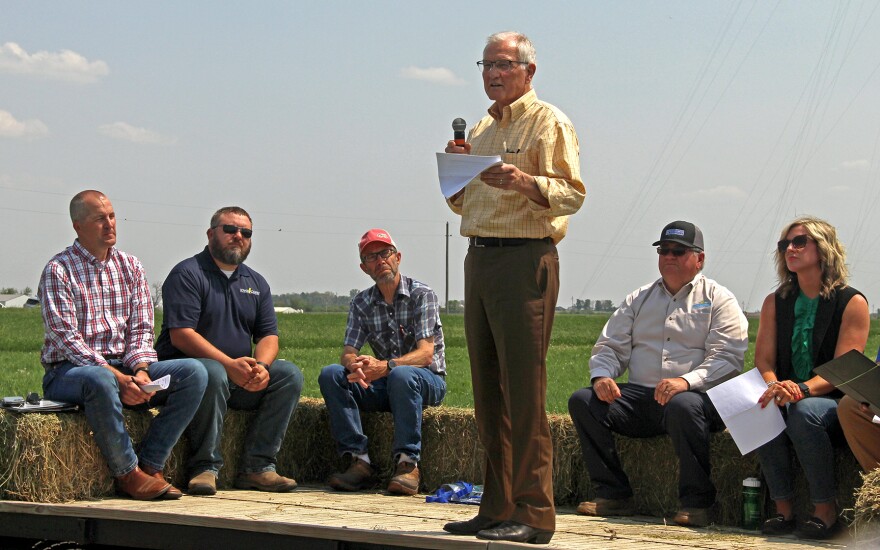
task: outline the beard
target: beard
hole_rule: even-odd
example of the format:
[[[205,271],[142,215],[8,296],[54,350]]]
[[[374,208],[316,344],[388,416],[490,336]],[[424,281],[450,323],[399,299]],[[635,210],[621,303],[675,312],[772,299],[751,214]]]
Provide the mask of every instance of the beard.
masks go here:
[[[398,273],[399,268],[394,266],[389,266],[390,270],[386,272],[381,275],[372,275],[374,282],[379,283],[390,283],[394,281]]]
[[[222,263],[232,265],[239,265],[244,262],[247,258],[251,249],[251,245],[250,241],[245,242],[241,248],[231,246],[225,248],[219,240],[212,238],[209,242],[209,250],[212,256]]]

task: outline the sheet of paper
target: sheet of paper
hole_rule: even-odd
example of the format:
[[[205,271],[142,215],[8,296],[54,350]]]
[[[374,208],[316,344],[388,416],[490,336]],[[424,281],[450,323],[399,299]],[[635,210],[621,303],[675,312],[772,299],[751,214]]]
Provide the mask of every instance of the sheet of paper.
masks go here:
[[[170,375],[166,375],[156,380],[153,380],[151,383],[141,386],[141,390],[147,393],[167,389],[170,383]]]
[[[769,405],[762,410],[758,404],[753,407],[724,421],[740,452],[744,455],[767,443],[780,434],[787,427],[778,406]]]
[[[729,432],[743,455],[770,441],[781,433],[785,428],[785,423],[778,406],[769,405],[762,410],[757,401],[766,390],[766,384],[756,368],[708,390],[707,394],[727,427]]]
[[[472,180],[487,168],[503,163],[499,155],[489,156],[458,154],[436,153],[441,192],[447,199],[461,190]]]

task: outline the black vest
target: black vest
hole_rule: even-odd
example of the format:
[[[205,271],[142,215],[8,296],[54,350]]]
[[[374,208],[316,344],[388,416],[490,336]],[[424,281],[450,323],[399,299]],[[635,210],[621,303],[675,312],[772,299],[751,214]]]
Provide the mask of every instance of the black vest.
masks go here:
[[[819,366],[833,359],[840,329],[843,313],[849,301],[856,295],[863,295],[857,290],[848,286],[836,288],[828,299],[820,296],[812,336],[813,366]],[[777,291],[775,296],[777,337],[776,338],[776,375],[779,380],[794,380],[794,371],[791,361],[795,303],[801,291],[796,285],[787,298],[782,298]],[[827,395],[840,398],[842,394],[838,389]],[[811,372],[811,377],[815,375]]]

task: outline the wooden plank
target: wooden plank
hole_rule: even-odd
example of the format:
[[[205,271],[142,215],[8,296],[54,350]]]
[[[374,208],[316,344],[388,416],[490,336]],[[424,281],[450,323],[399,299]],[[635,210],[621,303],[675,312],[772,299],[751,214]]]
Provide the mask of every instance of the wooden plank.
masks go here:
[[[471,518],[478,511],[476,506],[433,504],[424,503],[424,496],[396,497],[381,492],[341,493],[326,490],[322,487],[302,487],[295,492],[284,494],[263,493],[255,491],[221,491],[213,497],[185,497],[177,501],[142,502],[118,498],[57,504],[0,501],[0,512],[113,520],[237,530],[249,532],[420,548],[494,549],[523,548],[523,545],[484,541],[471,537],[455,537],[442,531],[443,523]],[[791,538],[767,538],[737,529],[693,529],[664,524],[663,519],[638,517],[601,519],[575,515],[571,509],[558,509],[557,530],[548,548],[594,549],[613,547],[617,550],[650,550],[695,549],[722,550],[759,547],[771,550],[799,550],[809,548],[843,549],[849,541],[843,539],[830,543],[806,542]]]

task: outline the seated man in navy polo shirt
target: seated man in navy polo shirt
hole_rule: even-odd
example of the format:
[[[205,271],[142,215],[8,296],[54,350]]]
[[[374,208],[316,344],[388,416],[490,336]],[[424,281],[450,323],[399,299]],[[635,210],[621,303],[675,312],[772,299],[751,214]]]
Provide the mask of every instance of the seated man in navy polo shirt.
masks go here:
[[[251,249],[252,219],[244,209],[232,206],[220,209],[212,216],[205,250],[175,266],[163,284],[164,319],[161,333],[156,346],[160,358],[192,357],[200,360],[207,370],[209,382],[201,404],[187,431],[193,454],[187,464],[189,477],[188,494],[211,495],[216,494],[216,479],[223,462],[220,451],[220,441],[226,408],[257,411],[246,438],[234,487],[286,493],[296,488],[296,482],[276,473],[276,457],[302,390],[303,374],[293,363],[276,358],[279,348],[276,317],[269,286],[263,277],[243,263]]]
[[[359,411],[391,411],[394,423],[392,451],[397,463],[387,491],[396,494],[412,495],[418,492],[420,476],[417,464],[420,459],[422,408],[440,404],[446,393],[444,344],[436,293],[427,285],[398,273],[401,255],[389,234],[382,229],[372,229],[363,235],[359,244],[360,268],[377,283],[356,295],[351,303],[340,363],[324,367],[319,376],[319,383],[329,416],[331,429],[339,454],[351,456],[348,470],[330,475],[329,485],[337,490],[355,491],[371,487],[377,481],[368,454],[368,441],[363,432]],[[361,348],[368,342],[374,355],[360,354]]]

